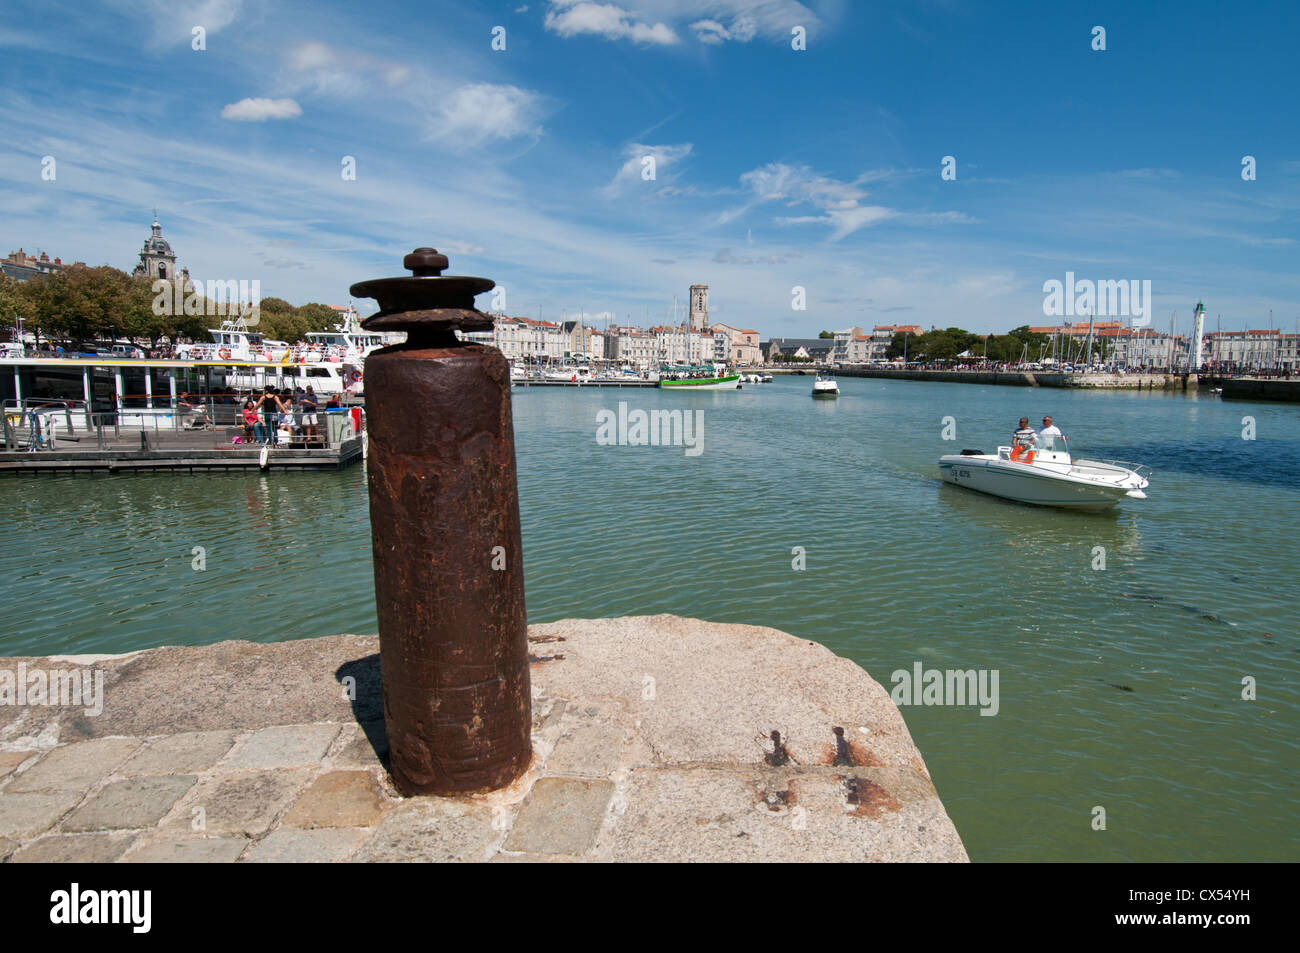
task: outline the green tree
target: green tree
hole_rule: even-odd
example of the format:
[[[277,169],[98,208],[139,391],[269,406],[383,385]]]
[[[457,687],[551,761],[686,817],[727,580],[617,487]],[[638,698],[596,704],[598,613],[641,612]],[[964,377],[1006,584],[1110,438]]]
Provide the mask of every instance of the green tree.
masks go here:
[[[19,287],[21,283],[0,271],[0,328],[13,328],[16,334],[17,317],[21,314],[22,302]]]
[[[819,331],[819,339],[831,339],[834,337],[834,333],[826,330]]]
[[[915,356],[914,341],[908,341],[908,337],[915,338],[911,332],[896,331],[893,335],[886,351],[886,357],[891,360],[904,356],[905,350],[909,360]]]

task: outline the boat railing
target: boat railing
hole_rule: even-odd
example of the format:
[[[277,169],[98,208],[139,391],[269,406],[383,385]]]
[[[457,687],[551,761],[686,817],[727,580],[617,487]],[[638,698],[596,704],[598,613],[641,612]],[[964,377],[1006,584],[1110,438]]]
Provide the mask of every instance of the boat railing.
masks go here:
[[[1149,479],[1153,472],[1152,466],[1135,462],[1106,458],[1090,458],[1086,460],[1075,461],[1081,464],[1088,463],[1099,463],[1128,470],[1144,479]]]
[[[229,395],[188,395],[184,401],[178,398],[174,407],[168,397],[153,398],[164,406],[95,410],[83,400],[35,398],[5,401],[0,417],[4,451],[54,451],[60,442],[93,443],[96,450],[121,449],[127,445],[142,450],[181,446],[214,449],[236,443],[246,443],[257,430],[246,426],[241,413],[244,397]],[[333,450],[365,428],[364,408],[320,408],[316,413],[316,424],[309,423],[311,416],[296,408],[287,414],[274,414],[270,423],[259,413],[264,438],[267,430],[274,430],[277,443]]]

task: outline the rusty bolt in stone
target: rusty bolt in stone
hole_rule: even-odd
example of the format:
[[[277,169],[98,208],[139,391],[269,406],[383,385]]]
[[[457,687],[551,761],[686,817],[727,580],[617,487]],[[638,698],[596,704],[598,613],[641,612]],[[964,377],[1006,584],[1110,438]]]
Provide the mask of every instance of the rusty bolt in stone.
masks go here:
[[[497,348],[458,340],[454,330],[491,330],[492,319],[474,308],[474,296],[495,287],[491,279],[441,275],[449,260],[432,248],[418,248],[402,261],[413,276],[370,280],[351,285],[352,296],[377,298],[381,311],[362,322],[367,331],[406,331],[407,342],[372,352],[365,361],[365,391],[369,436],[368,479],[384,705],[393,779],[403,794],[458,794],[502,788],[522,774],[531,760],[531,705],[520,527],[508,362]],[[504,546],[506,569],[491,568],[501,551]]]

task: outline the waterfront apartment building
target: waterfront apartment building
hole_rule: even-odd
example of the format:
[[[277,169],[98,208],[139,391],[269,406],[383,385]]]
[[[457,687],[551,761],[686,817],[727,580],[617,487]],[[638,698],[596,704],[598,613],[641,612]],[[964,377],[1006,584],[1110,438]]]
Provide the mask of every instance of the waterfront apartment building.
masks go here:
[[[884,362],[889,360],[888,350],[896,333],[905,333],[918,336],[924,333],[919,325],[885,325],[874,327],[867,343],[867,362]]]
[[[688,327],[657,326],[650,329],[655,338],[659,363],[698,365],[708,363],[718,359],[715,355],[715,341],[713,333]]]
[[[844,330],[834,332],[833,343],[833,361],[838,364],[861,364],[868,363],[870,359],[870,349],[871,339],[862,328],[855,326]]]
[[[1203,339],[1202,360],[1206,366],[1236,373],[1254,371],[1274,371],[1293,374],[1300,372],[1300,334],[1288,334],[1278,330],[1255,329],[1225,332],[1213,332],[1205,334]]]
[[[724,323],[716,323],[711,326],[715,339],[714,360],[725,360],[738,365],[755,365],[761,363],[762,357],[759,342],[759,333],[753,329],[738,329]]]
[[[556,323],[521,317],[511,317],[504,315],[494,315],[494,327],[492,333],[492,342],[508,360],[538,361],[562,359],[568,347],[560,326]]]
[[[563,321],[560,326],[560,334],[564,344],[567,357],[581,358],[589,361],[602,360],[606,358],[605,335],[598,330],[579,321]]]
[[[1045,356],[1064,362],[1074,359],[1085,345],[1090,333],[1095,346],[1099,346],[1100,357],[1107,363],[1130,368],[1150,367],[1161,368],[1175,368],[1186,365],[1187,357],[1187,337],[1149,328],[1129,328],[1119,321],[1095,321],[1090,325],[1086,322],[1058,325],[1028,327],[1030,333],[1046,335],[1054,341]],[[1032,361],[1038,355],[1030,355]]]
[[[618,326],[610,328],[606,335],[606,358],[644,370],[656,367],[658,363],[658,345],[655,335],[634,326]]]

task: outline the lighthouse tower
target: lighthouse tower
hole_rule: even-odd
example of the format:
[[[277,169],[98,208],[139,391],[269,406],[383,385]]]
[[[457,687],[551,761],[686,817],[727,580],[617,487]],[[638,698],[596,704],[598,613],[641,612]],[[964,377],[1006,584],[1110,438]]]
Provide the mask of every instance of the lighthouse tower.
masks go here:
[[[1205,309],[1202,302],[1198,302],[1194,314],[1193,332],[1188,351],[1189,362],[1188,369],[1189,374],[1195,374],[1199,371],[1202,361],[1202,347],[1204,327]]]

